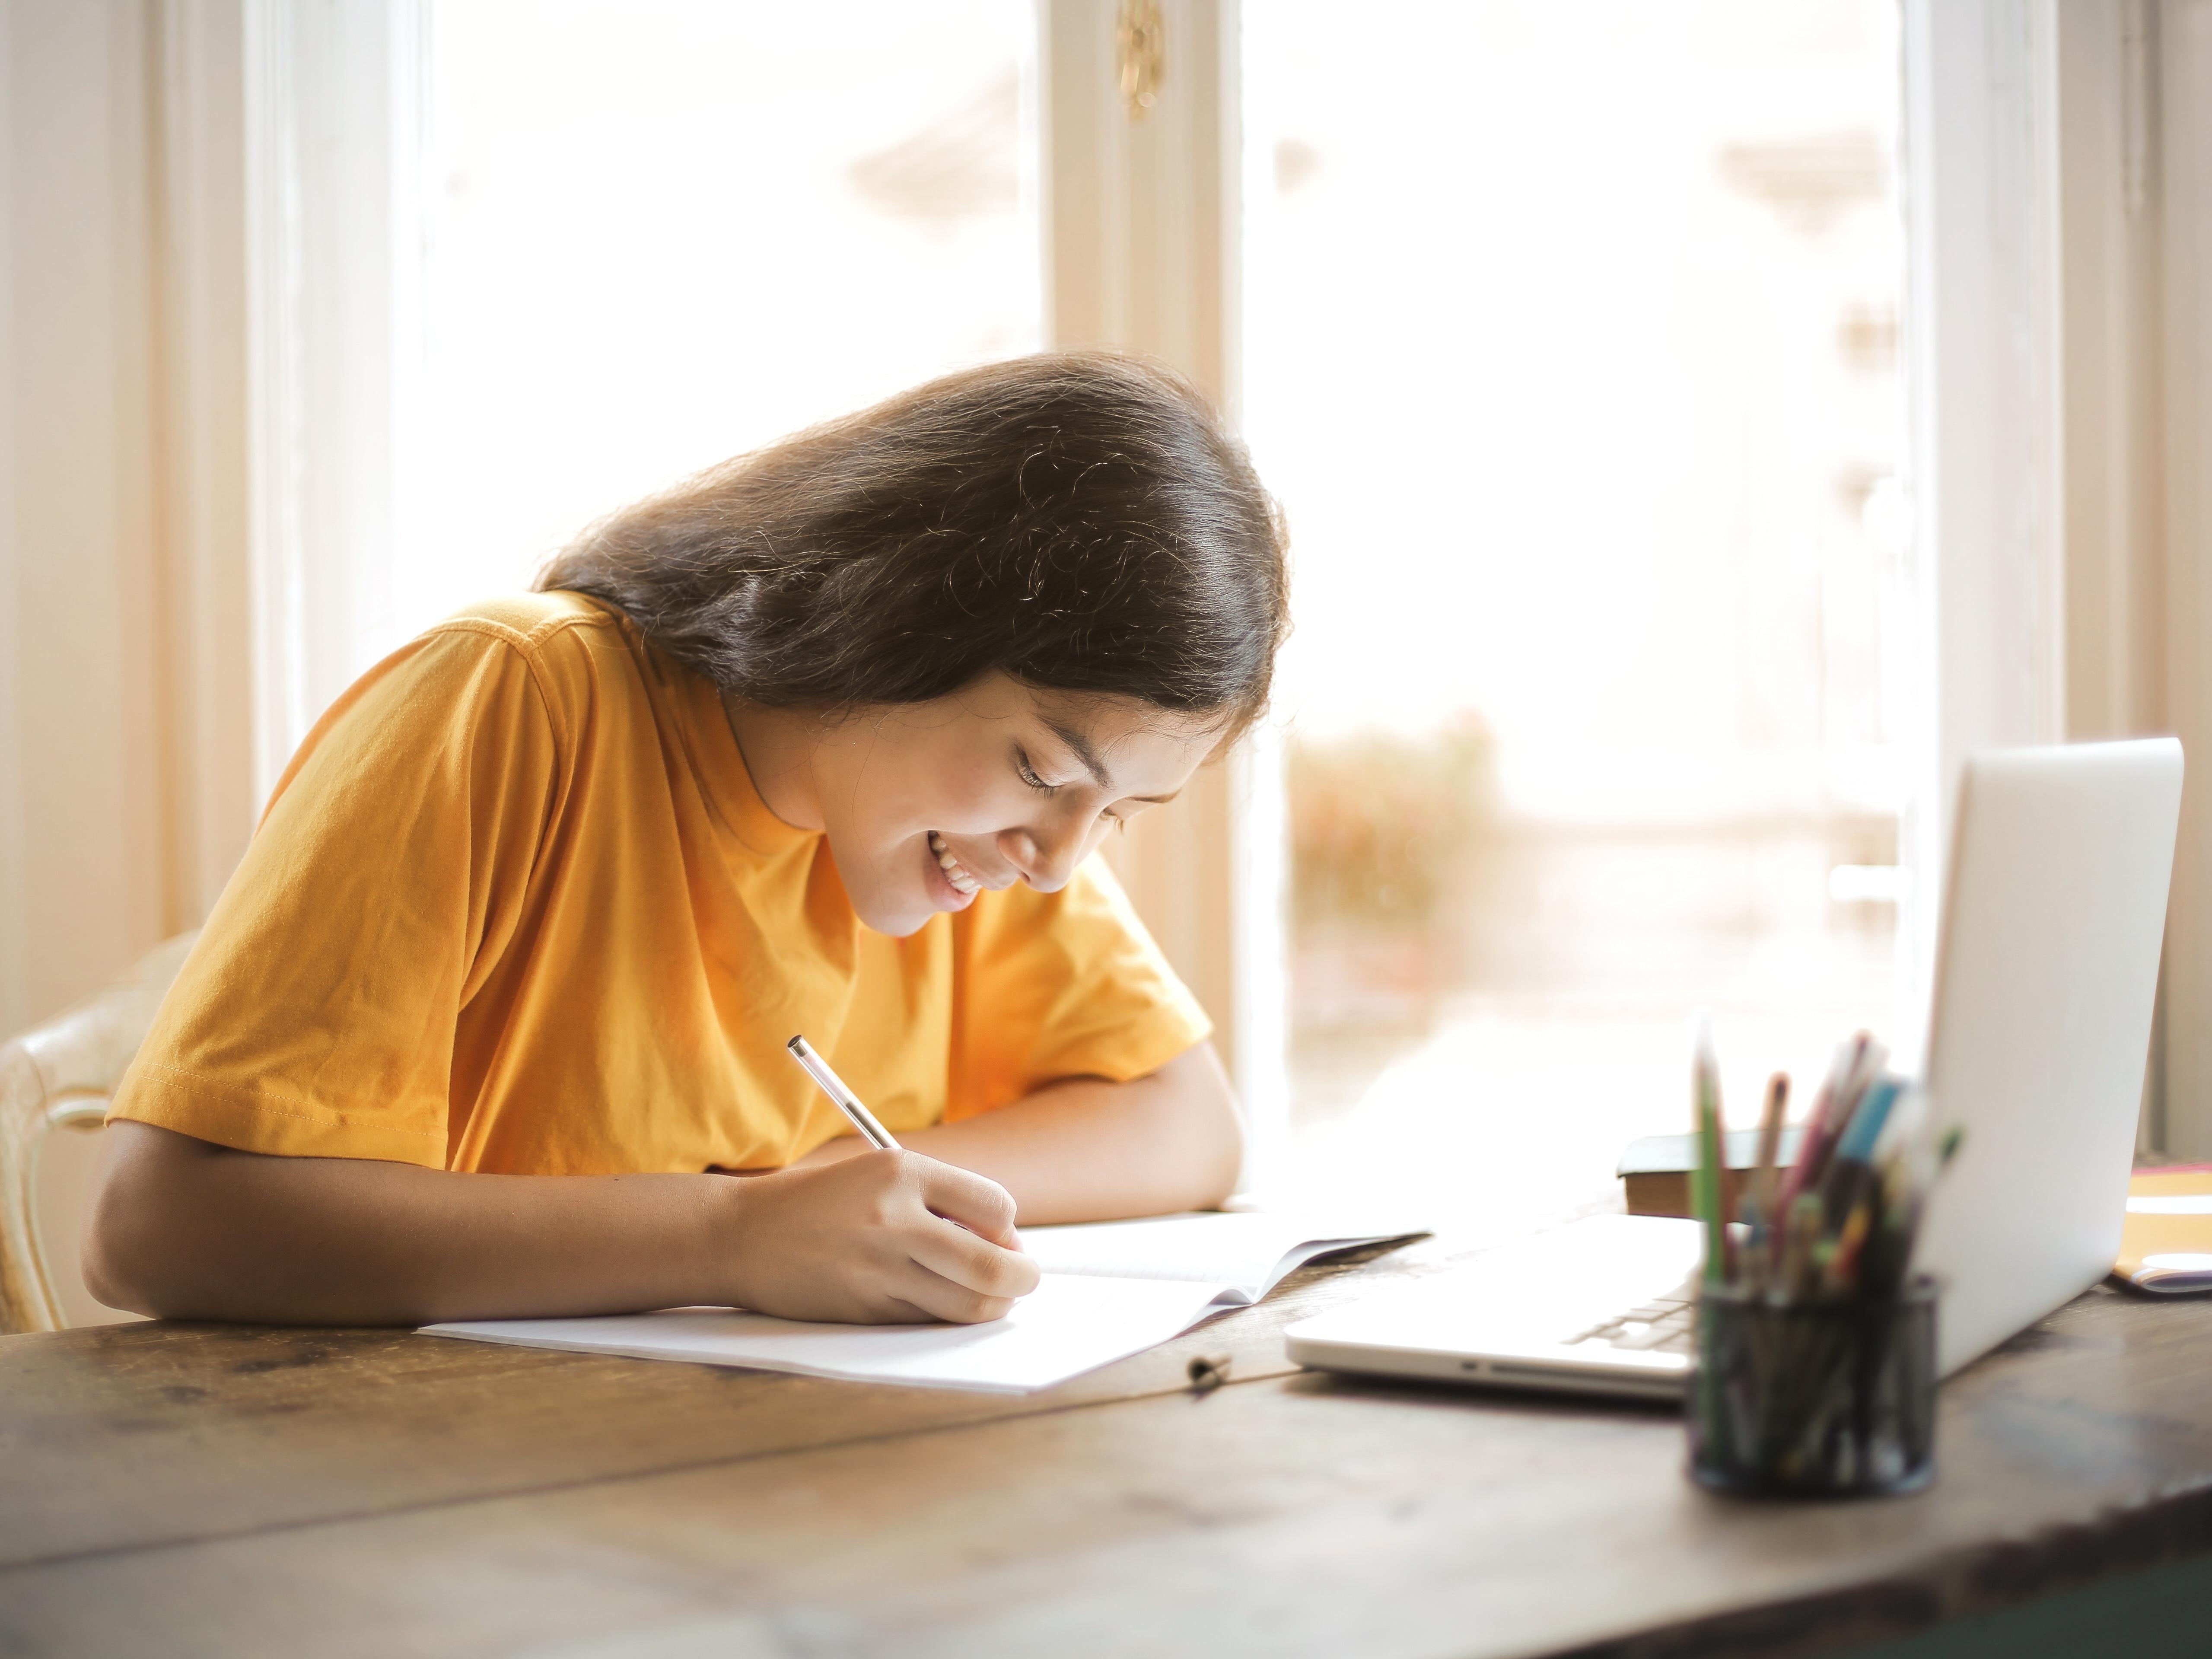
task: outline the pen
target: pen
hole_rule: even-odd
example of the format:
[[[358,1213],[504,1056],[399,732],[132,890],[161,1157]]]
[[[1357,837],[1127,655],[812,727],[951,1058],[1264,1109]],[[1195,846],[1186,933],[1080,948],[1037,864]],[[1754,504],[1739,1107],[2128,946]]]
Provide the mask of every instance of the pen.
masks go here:
[[[1776,1072],[1769,1079],[1758,1144],[1757,1160],[1741,1218],[1750,1224],[1750,1237],[1747,1249],[1747,1280],[1752,1290],[1763,1290],[1778,1254],[1778,1222],[1777,1195],[1779,1176],[1777,1161],[1780,1134],[1790,1091],[1789,1075]]]
[[[1762,1114],[1755,1165],[1749,1189],[1748,1213],[1745,1218],[1757,1226],[1771,1228],[1775,1221],[1778,1179],[1778,1154],[1782,1128],[1791,1085],[1788,1074],[1778,1072],[1770,1076]]]
[[[1887,1052],[1863,1030],[1844,1046],[1802,1132],[1798,1157],[1783,1180],[1778,1204],[1786,1209],[1802,1191],[1817,1191],[1828,1158],[1863,1091],[1877,1074]]]
[[[1811,1294],[1810,1256],[1820,1223],[1820,1202],[1816,1195],[1801,1193],[1792,1202],[1785,1214],[1781,1263],[1776,1288],[1782,1300],[1803,1300]]]
[[[1824,1222],[1832,1230],[1841,1230],[1856,1203],[1870,1187],[1878,1192],[1881,1180],[1873,1168],[1876,1142],[1902,1087],[1900,1079],[1880,1075],[1866,1087],[1836,1141],[1832,1153],[1814,1190],[1822,1198]]]
[[[813,1050],[803,1036],[794,1036],[787,1045],[789,1053],[845,1115],[865,1140],[878,1150],[902,1151],[898,1143],[821,1057]]]
[[[1700,1010],[1694,1021],[1693,1111],[1699,1153],[1692,1182],[1693,1205],[1705,1233],[1705,1256],[1703,1276],[1707,1285],[1719,1285],[1728,1279],[1728,1244],[1723,1196],[1723,1146],[1717,1066],[1712,1046],[1710,1015]]]
[[[1863,1194],[1855,1201],[1836,1237],[1833,1253],[1826,1269],[1826,1287],[1830,1295],[1846,1295],[1859,1288],[1860,1255],[1866,1243],[1873,1224],[1871,1200]]]

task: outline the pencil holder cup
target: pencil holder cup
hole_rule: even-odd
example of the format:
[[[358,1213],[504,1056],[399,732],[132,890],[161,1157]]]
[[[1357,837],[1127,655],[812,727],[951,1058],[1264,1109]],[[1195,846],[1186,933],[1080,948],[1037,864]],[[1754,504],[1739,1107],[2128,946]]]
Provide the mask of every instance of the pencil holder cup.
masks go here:
[[[1709,1489],[1742,1495],[1792,1498],[1839,1497],[1907,1492],[1925,1486],[1934,1476],[1936,1286],[1922,1278],[1888,1298],[1781,1303],[1728,1287],[1705,1290],[1697,1304],[1698,1363],[1686,1402],[1691,1474]]]

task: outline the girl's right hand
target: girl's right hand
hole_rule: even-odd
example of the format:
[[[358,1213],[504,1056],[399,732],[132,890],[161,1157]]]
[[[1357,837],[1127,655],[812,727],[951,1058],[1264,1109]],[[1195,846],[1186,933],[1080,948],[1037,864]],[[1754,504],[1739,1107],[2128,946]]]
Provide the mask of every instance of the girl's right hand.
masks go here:
[[[978,1322],[1001,1317],[1039,1282],[1038,1269],[1021,1249],[1014,1227],[1015,1202],[1003,1188],[983,1177],[910,1152],[872,1151],[825,1164],[725,1182],[728,1219],[712,1243],[725,1266],[732,1305],[798,1320],[860,1323]]]

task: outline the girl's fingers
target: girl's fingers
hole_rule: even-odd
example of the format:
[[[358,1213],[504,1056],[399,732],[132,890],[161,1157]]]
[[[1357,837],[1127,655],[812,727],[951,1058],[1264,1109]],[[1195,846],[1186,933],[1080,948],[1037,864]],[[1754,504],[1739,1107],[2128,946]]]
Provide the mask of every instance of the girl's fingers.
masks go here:
[[[885,1294],[893,1303],[915,1309],[921,1321],[937,1320],[957,1323],[979,1323],[1003,1317],[1015,1305],[1013,1297],[988,1295],[960,1285],[915,1262],[909,1262],[885,1287]],[[887,1313],[887,1319],[897,1322],[899,1316],[895,1309]]]
[[[985,1177],[917,1154],[906,1154],[907,1169],[917,1183],[921,1201],[929,1211],[962,1226],[980,1237],[1011,1249],[1019,1249],[1015,1227],[1015,1201],[1004,1188]]]
[[[1004,1249],[970,1231],[931,1216],[906,1240],[908,1256],[916,1266],[951,1284],[958,1290],[992,1299],[1010,1302],[1035,1290],[1041,1276],[1034,1261],[1024,1254]]]

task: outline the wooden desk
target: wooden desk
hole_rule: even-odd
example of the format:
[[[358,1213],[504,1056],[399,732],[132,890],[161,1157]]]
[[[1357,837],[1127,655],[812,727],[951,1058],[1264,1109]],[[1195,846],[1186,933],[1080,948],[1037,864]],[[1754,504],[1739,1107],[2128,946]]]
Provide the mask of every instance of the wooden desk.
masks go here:
[[[142,1325],[0,1340],[0,1653],[19,1654],[1076,1655],[1795,1655],[1898,1633],[2212,1546],[2212,1308],[2094,1291],[1946,1387],[1936,1487],[1915,1498],[1824,1507],[1746,1504],[1705,1496],[1682,1478],[1680,1419],[1651,1409],[1363,1384],[1294,1372],[1281,1360],[1280,1325],[1376,1280],[1437,1266],[1434,1246],[1346,1270],[1311,1269],[1263,1307],[1054,1391],[1015,1400],[501,1348],[396,1334]],[[1184,1389],[1185,1363],[1198,1352],[1232,1352],[1237,1381],[1206,1396]]]

